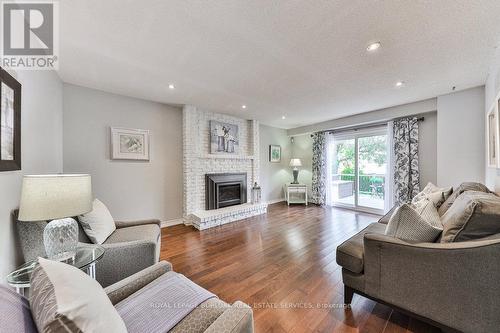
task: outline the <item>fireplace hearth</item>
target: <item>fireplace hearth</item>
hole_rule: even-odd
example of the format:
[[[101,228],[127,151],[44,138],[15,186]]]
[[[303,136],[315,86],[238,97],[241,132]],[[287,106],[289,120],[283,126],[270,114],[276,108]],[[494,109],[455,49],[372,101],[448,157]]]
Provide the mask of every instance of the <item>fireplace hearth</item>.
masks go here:
[[[211,210],[231,206],[243,204],[247,202],[247,173],[216,173],[214,174],[205,174],[206,186],[206,210]]]

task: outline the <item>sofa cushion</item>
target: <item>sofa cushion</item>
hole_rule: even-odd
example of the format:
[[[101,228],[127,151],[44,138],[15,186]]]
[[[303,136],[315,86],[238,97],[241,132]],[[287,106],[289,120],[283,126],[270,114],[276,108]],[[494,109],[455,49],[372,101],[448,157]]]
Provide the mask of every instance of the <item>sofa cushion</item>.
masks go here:
[[[386,228],[385,234],[405,241],[414,242],[434,242],[441,233],[442,229],[440,218],[432,200],[428,199],[424,199],[419,202],[419,206],[416,210],[407,204],[401,205],[392,216]]]
[[[452,205],[455,200],[465,191],[477,191],[486,193],[490,193],[489,189],[484,185],[480,183],[474,182],[465,182],[460,184],[446,200],[443,204],[439,207],[438,212],[440,216],[443,216],[446,212]]]
[[[392,207],[383,217],[378,220],[378,223],[387,224],[389,221],[391,217],[398,207],[398,205],[396,205]]]
[[[43,332],[126,332],[125,325],[102,288],[97,282],[80,270],[73,266],[59,262],[38,258],[39,264],[32,273],[31,280],[31,294],[30,303],[32,312],[38,331]]]
[[[447,212],[442,216],[443,228],[444,228],[441,240],[442,243],[464,241],[486,237],[500,233],[500,198],[494,194],[474,191],[466,191],[459,196]]]
[[[384,234],[386,228],[386,224],[376,223],[372,223],[364,229],[358,233],[347,240],[337,247],[336,256],[336,260],[339,265],[348,270],[355,273],[359,273],[363,272],[364,266],[364,245],[363,243],[364,235],[368,233]]]
[[[2,314],[2,318],[0,321],[0,332],[38,333],[37,328],[33,320],[28,300],[24,297],[18,294],[6,286],[0,284],[0,313]]]
[[[101,244],[114,232],[116,228],[114,220],[106,206],[102,202],[97,199],[94,199],[93,204],[93,208],[91,212],[81,215],[78,218],[81,225],[84,231],[92,242],[96,244]]]

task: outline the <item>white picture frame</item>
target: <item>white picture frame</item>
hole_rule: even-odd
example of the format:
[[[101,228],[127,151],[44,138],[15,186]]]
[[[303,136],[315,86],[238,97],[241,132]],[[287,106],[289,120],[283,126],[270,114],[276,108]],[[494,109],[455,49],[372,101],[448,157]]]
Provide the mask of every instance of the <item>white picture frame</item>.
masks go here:
[[[110,127],[111,137],[111,160],[129,160],[150,161],[150,131],[148,130],[117,127]]]
[[[498,168],[500,163],[499,152],[500,152],[499,145],[499,125],[498,100],[496,100],[493,106],[487,114],[486,119],[487,145],[487,163],[488,167],[493,168]]]

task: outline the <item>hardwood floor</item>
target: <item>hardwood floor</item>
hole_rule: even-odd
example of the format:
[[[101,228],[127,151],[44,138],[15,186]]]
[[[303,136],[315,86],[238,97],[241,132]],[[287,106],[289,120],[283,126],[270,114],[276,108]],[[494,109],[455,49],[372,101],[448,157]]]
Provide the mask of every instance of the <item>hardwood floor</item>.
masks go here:
[[[287,206],[283,203],[270,205],[267,214],[201,232],[191,227],[180,225],[162,229],[162,242],[161,259],[170,261],[176,270],[230,303],[240,299],[254,308],[255,332],[439,332],[439,330],[420,321],[410,318],[387,307],[357,295],[353,298],[352,309],[337,308],[343,303],[343,287],[340,268],[335,261],[335,249],[343,241],[377,219],[377,216],[339,209],[313,206]]]

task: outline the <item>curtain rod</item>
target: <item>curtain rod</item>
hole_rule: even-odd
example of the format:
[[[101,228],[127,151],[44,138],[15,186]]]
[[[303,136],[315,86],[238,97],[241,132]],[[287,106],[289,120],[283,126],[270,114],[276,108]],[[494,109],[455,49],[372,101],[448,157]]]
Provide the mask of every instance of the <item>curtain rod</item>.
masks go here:
[[[411,118],[416,116],[404,116],[406,117],[401,117],[390,119],[391,120],[377,122],[364,125],[352,126],[337,129],[333,129],[318,131],[314,133],[317,133],[328,132],[329,134],[342,132],[349,131],[353,131],[370,128],[379,127],[386,125],[390,121],[394,121],[406,118]],[[417,121],[422,122],[420,121],[424,121],[425,117],[421,116],[422,117],[417,117]]]

